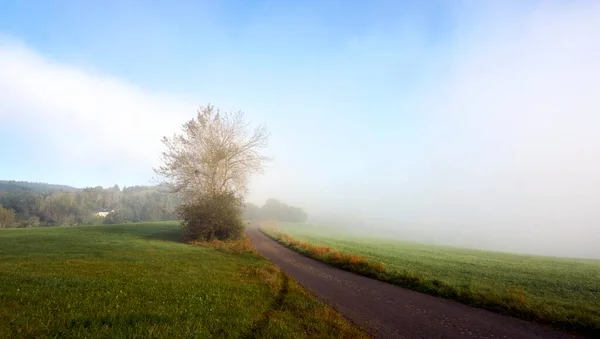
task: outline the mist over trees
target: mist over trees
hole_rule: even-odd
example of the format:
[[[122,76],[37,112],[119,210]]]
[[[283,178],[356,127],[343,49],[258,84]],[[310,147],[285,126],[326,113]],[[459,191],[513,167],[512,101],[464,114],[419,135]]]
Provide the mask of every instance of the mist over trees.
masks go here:
[[[166,149],[162,154],[162,165],[155,169],[156,174],[183,200],[177,210],[180,216],[188,238],[193,240],[234,239],[241,237],[243,229],[244,200],[248,190],[249,179],[252,174],[261,172],[265,163],[270,159],[260,152],[267,146],[268,132],[264,126],[259,126],[251,132],[249,124],[244,120],[243,112],[222,112],[209,104],[199,109],[195,118],[191,119],[182,126],[182,134],[176,134],[171,137],[164,137],[162,141]]]
[[[301,223],[306,222],[308,216],[301,208],[290,206],[275,199],[268,199],[264,205],[260,207],[250,203],[246,204],[246,207],[244,217],[249,220],[273,220],[283,222],[296,222]]]
[[[13,212],[12,222],[4,221],[0,227],[22,227],[39,226],[108,224],[117,223],[148,221],[173,220],[178,218],[175,210],[179,202],[178,198],[163,187],[157,186],[134,186],[121,189],[116,185],[110,188],[104,188],[100,186],[79,189],[68,186],[37,183],[6,181],[0,181],[0,214],[5,216]],[[2,220],[11,220],[9,216]]]

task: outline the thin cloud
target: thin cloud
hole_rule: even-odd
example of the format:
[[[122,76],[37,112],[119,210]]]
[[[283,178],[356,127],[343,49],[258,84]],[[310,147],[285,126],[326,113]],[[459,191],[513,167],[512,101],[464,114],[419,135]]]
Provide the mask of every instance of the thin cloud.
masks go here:
[[[176,131],[180,124],[193,115],[196,107],[181,99],[166,94],[149,91],[120,79],[48,60],[23,44],[5,39],[0,46],[0,104],[3,108],[0,113],[3,122],[32,135],[31,141],[44,145],[45,152],[55,153],[57,166],[70,167],[75,160],[88,166],[113,164],[117,166],[124,164],[151,167],[159,156],[161,136]]]

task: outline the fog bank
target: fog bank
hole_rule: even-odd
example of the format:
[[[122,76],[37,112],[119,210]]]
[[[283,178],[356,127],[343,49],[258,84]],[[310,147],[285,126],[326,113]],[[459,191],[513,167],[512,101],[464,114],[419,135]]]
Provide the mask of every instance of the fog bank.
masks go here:
[[[339,167],[335,185],[315,180],[311,183],[321,195],[311,195],[308,189],[298,189],[296,194],[281,191],[280,196],[295,204],[306,207],[314,222],[346,225],[350,228],[362,229],[364,233],[405,237],[422,241],[490,249],[565,256],[600,257],[600,4],[596,2],[541,3],[517,18],[503,12],[486,14],[486,19],[458,30],[453,57],[445,57],[431,62],[430,67],[435,70],[411,95],[409,106],[417,113],[417,122],[408,126],[394,125],[397,135],[387,137],[385,141],[367,145],[366,153],[357,148],[356,156],[363,156],[360,170],[355,170],[352,163]],[[397,110],[394,114],[408,114]]]

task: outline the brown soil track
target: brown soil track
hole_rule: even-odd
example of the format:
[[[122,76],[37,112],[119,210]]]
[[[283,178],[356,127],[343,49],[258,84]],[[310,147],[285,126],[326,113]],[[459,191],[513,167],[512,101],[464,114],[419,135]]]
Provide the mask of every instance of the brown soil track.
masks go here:
[[[511,317],[472,307],[452,301],[409,290],[396,286],[335,268],[304,256],[285,247],[266,236],[255,227],[249,227],[246,232],[259,253],[297,281],[305,288],[317,297],[333,307],[351,321],[364,328],[375,337],[386,338],[495,338],[518,339],[549,338],[554,339],[575,337]]]

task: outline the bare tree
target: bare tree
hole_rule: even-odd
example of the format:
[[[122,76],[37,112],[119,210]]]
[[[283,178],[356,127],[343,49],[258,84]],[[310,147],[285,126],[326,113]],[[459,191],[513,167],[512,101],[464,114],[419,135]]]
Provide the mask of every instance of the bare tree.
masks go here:
[[[236,196],[242,198],[247,194],[250,176],[255,173],[262,173],[265,163],[271,159],[260,152],[267,146],[268,132],[264,126],[259,126],[250,132],[250,124],[244,121],[243,111],[224,113],[210,104],[199,109],[195,118],[188,121],[182,127],[183,134],[176,134],[169,138],[165,136],[162,140],[167,149],[162,154],[162,165],[154,170],[157,175],[187,202],[192,201],[201,196],[215,196],[227,193],[232,193]]]

